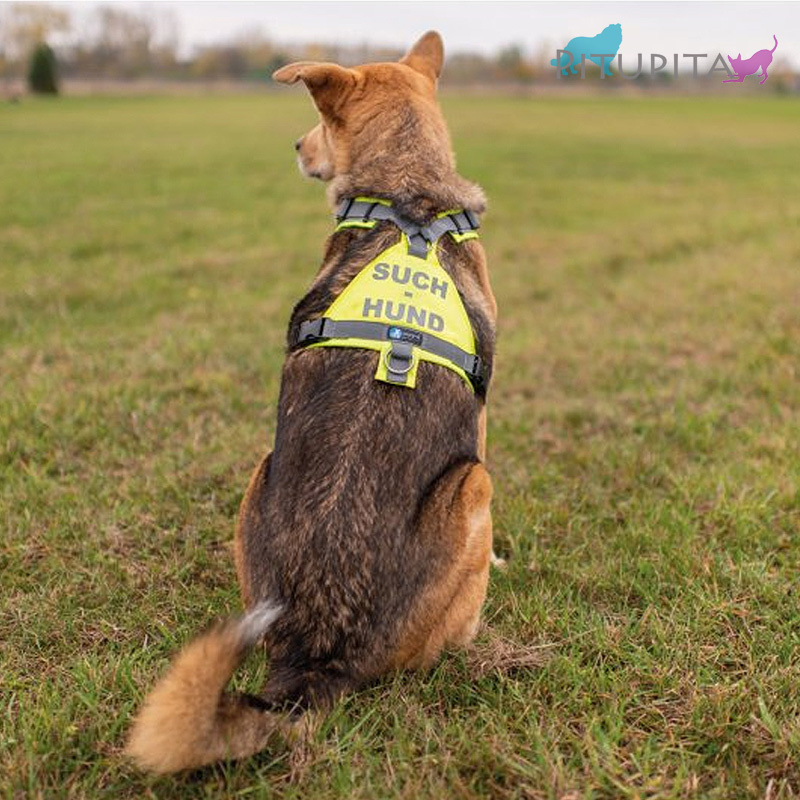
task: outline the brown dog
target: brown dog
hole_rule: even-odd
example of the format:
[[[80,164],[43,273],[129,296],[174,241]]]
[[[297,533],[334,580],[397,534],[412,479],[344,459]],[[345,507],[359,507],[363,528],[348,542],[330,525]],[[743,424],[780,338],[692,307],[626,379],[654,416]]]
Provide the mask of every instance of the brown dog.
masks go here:
[[[486,591],[491,553],[490,479],[482,463],[485,446],[485,392],[492,361],[496,308],[480,243],[444,234],[432,245],[449,280],[454,283],[474,335],[475,350],[486,370],[486,382],[471,388],[454,370],[420,360],[414,389],[393,386],[376,379],[377,353],[356,346],[308,347],[297,344],[303,324],[321,317],[368,263],[401,239],[397,224],[385,218],[372,226],[339,227],[328,241],[323,263],[309,293],[296,305],[289,325],[289,350],[283,371],[274,449],[255,470],[242,503],[235,538],[236,566],[247,615],[220,625],[187,646],[149,697],[135,723],[126,751],[146,770],[170,772],[258,752],[276,731],[289,729],[304,708],[326,708],[339,696],[395,669],[431,666],[444,647],[465,645],[474,637]],[[435,96],[443,59],[442,39],[430,31],[398,63],[372,64],[350,69],[333,64],[297,63],[278,70],[273,77],[281,83],[305,82],[322,121],[296,144],[303,173],[326,181],[332,205],[363,195],[384,200],[408,225],[425,226],[453,208],[481,214],[486,203],[480,189],[457,175],[447,129]],[[247,650],[263,639],[270,655],[270,673],[261,697],[228,694],[223,690]]]

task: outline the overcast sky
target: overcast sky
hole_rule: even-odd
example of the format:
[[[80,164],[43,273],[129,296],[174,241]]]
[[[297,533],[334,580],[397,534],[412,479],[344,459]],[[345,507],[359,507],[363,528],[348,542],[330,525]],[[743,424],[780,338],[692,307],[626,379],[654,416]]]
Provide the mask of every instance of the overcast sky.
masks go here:
[[[475,0],[413,2],[325,0],[314,2],[179,2],[170,0],[158,3],[122,2],[118,5],[139,9],[155,5],[171,10],[179,24],[182,53],[189,54],[195,46],[223,41],[243,32],[260,30],[277,42],[297,43],[310,40],[356,44],[366,42],[404,47],[430,27],[442,32],[448,51],[470,50],[491,53],[510,43],[520,44],[531,53],[544,44],[555,49],[576,35],[592,36],[611,23],[622,23],[623,41],[619,52],[632,55],[631,67],[637,54],[662,53],[671,58],[672,53],[714,53],[752,55],[756,50],[773,48],[773,33],[780,43],[775,57],[782,56],[800,68],[800,2],[545,2],[490,2]],[[83,1],[68,4],[77,18],[99,3]]]

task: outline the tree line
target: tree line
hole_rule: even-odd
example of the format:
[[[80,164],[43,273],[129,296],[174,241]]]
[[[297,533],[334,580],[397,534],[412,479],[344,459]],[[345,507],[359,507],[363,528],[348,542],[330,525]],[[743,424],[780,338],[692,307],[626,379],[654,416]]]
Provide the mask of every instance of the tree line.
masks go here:
[[[69,7],[37,3],[12,3],[0,7],[0,79],[20,80],[27,76],[32,89],[36,74],[47,83],[49,69],[52,73],[52,88],[57,90],[57,79],[131,81],[144,79],[174,81],[265,81],[278,67],[295,60],[328,60],[348,64],[397,59],[403,51],[366,45],[355,46],[315,43],[290,45],[277,43],[259,29],[244,32],[223,43],[196,47],[190,55],[181,54],[179,22],[169,9],[153,4],[137,10],[116,5],[97,6],[87,15],[75,17]],[[557,71],[550,65],[557,45],[540,45],[533,53],[513,43],[490,55],[459,52],[449,56],[443,80],[451,85],[555,83]],[[669,82],[668,75],[652,79],[645,74],[636,83],[662,85]],[[798,79],[786,70],[786,79],[794,89]],[[589,76],[598,77],[596,67],[589,65]]]
[[[228,41],[197,47],[190,56],[181,56],[179,26],[172,12],[154,5],[141,10],[109,5],[96,7],[87,18],[76,21],[68,8],[40,3],[13,3],[0,10],[0,78],[22,78],[30,66],[32,54],[44,43],[54,51],[61,78],[126,80],[143,79],[189,80],[194,79],[258,80],[267,78],[275,69],[294,60],[331,60],[343,63],[362,63],[366,61],[396,59],[402,55],[402,50],[369,46],[347,46],[324,43],[278,44],[260,30],[244,32]],[[453,82],[531,81],[543,68],[545,58],[526,58],[520,46],[508,46],[493,56],[474,54],[456,54],[448,59],[447,79]]]

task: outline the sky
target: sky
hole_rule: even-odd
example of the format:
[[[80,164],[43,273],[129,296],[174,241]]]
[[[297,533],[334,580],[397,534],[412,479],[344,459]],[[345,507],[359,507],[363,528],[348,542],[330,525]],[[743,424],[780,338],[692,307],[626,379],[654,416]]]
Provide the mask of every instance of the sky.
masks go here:
[[[475,51],[491,54],[506,45],[517,44],[530,53],[543,46],[553,50],[575,36],[592,36],[611,23],[623,24],[622,55],[630,54],[633,68],[637,53],[643,53],[648,64],[649,54],[698,53],[742,54],[746,58],[762,48],[772,49],[774,33],[780,43],[775,57],[783,56],[796,68],[800,68],[800,2],[723,1],[719,2],[602,2],[510,2],[479,0],[396,2],[392,0],[318,0],[314,2],[178,2],[171,0],[155,3],[121,1],[116,4],[137,10],[157,5],[172,12],[178,21],[182,54],[189,55],[196,46],[223,41],[247,31],[259,30],[280,44],[314,41],[354,44],[367,43],[405,48],[427,29],[437,29],[443,36],[448,52]],[[101,3],[84,1],[65,3],[77,17]]]

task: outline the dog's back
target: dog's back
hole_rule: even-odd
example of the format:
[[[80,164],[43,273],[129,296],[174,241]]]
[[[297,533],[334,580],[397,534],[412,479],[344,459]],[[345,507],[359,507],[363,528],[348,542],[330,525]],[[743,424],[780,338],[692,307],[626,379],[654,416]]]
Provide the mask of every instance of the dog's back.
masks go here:
[[[283,702],[307,704],[385,672],[397,648],[402,625],[419,593],[450,557],[446,540],[432,541],[419,529],[418,516],[427,490],[454,464],[478,462],[478,419],[481,403],[457,375],[434,364],[421,363],[416,389],[397,388],[375,380],[374,354],[366,351],[328,348],[293,352],[286,361],[277,424],[278,433],[254,513],[243,522],[251,528],[242,535],[250,544],[243,557],[252,601],[282,598],[287,610],[268,635],[272,674],[265,694]],[[375,231],[373,247],[359,243],[360,256],[345,267],[349,272],[368,262],[367,249],[377,253],[398,234],[392,229]],[[324,291],[315,291],[295,308],[293,324],[310,316],[334,299]],[[479,353],[491,364],[491,334],[488,322],[477,310],[468,311],[478,336]]]

